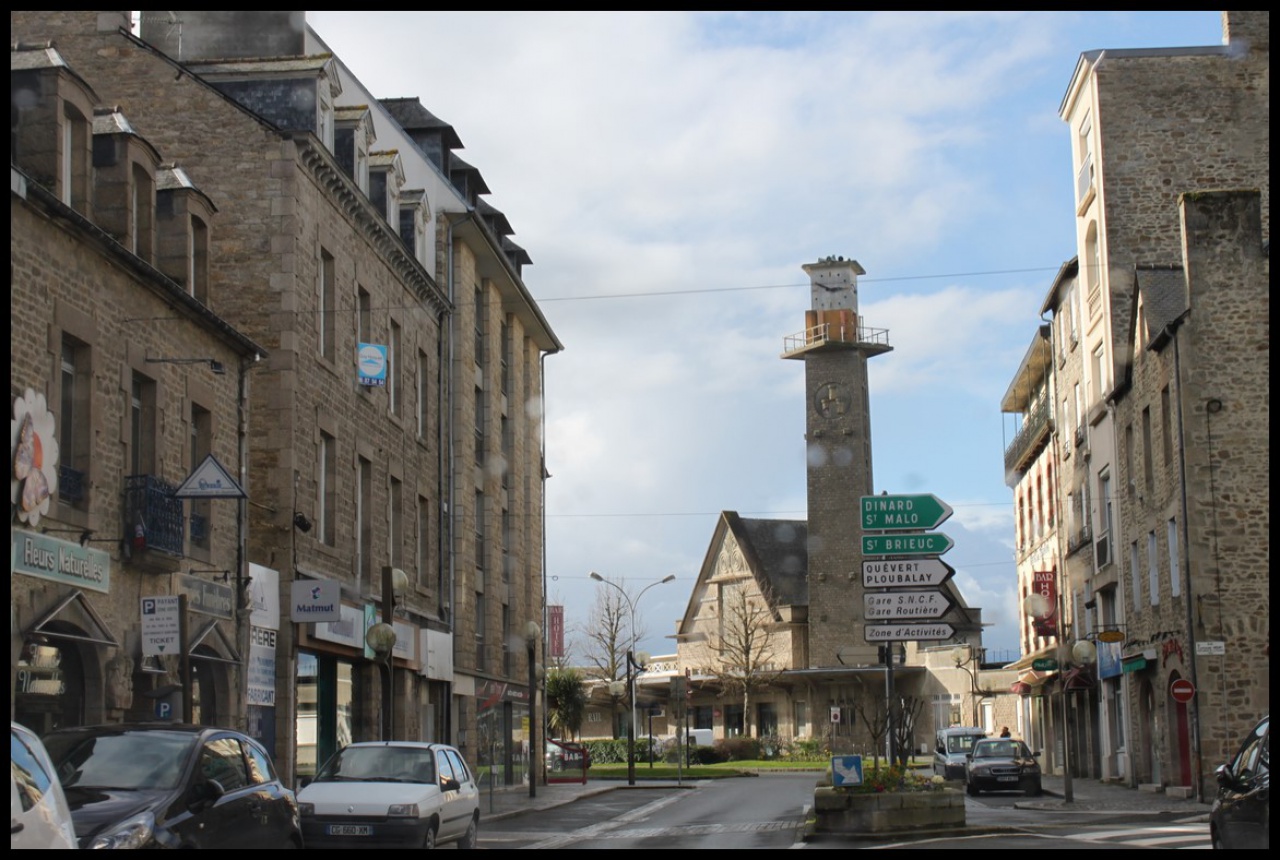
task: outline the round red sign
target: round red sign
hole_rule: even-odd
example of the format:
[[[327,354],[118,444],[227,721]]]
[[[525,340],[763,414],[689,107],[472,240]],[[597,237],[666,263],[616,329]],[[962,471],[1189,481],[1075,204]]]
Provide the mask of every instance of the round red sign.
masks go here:
[[[1177,679],[1170,684],[1170,694],[1175,701],[1182,703],[1187,703],[1192,699],[1195,693],[1195,687],[1191,682],[1185,679]]]

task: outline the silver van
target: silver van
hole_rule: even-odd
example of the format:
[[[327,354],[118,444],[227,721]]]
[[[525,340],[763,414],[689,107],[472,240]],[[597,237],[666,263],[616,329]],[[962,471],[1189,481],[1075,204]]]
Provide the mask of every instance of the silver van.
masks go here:
[[[964,726],[952,726],[938,731],[936,735],[933,768],[934,774],[939,775],[948,780],[965,780],[966,757],[971,751],[975,742],[987,736],[987,732],[980,727]]]

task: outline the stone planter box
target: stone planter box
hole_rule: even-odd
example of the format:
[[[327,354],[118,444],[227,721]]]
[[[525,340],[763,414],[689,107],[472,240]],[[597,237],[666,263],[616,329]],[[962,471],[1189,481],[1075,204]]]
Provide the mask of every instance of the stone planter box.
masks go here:
[[[953,788],[924,792],[855,793],[830,787],[821,786],[815,789],[814,804],[815,821],[813,832],[820,834],[889,834],[965,826],[964,792]]]

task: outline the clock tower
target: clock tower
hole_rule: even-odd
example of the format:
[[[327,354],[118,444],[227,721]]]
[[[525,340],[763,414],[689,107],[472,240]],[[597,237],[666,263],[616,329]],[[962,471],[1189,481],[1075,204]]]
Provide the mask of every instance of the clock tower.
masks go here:
[[[871,434],[866,361],[890,350],[887,330],[867,328],[859,317],[857,301],[857,277],[866,273],[855,260],[829,256],[802,267],[811,279],[811,309],[805,312],[805,331],[786,338],[782,357],[805,362],[808,529],[809,668],[869,665],[878,663],[877,646],[865,643],[860,514],[860,497],[873,494]]]

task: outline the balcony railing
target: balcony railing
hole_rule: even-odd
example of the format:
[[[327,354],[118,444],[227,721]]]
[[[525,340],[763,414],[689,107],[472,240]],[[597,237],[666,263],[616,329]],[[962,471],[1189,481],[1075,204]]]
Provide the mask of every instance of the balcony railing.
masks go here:
[[[824,323],[797,334],[784,337],[784,354],[798,351],[807,348],[830,343],[852,343],[885,348],[889,346],[888,336],[889,330],[859,326],[849,329],[842,326],[834,326],[829,323]]]
[[[126,476],[125,501],[125,519],[126,539],[137,548],[151,549],[179,556],[184,554],[185,525],[182,500],[175,496],[176,487],[158,476],[150,475]]]
[[[1084,159],[1077,176],[1077,203],[1082,203],[1086,196],[1092,186],[1093,178],[1092,154],[1087,154]]]
[[[1030,457],[1044,442],[1052,428],[1050,410],[1047,402],[1043,400],[1026,413],[1021,427],[1006,450],[1004,456],[1006,476],[1006,483],[1013,486],[1024,470]]]

